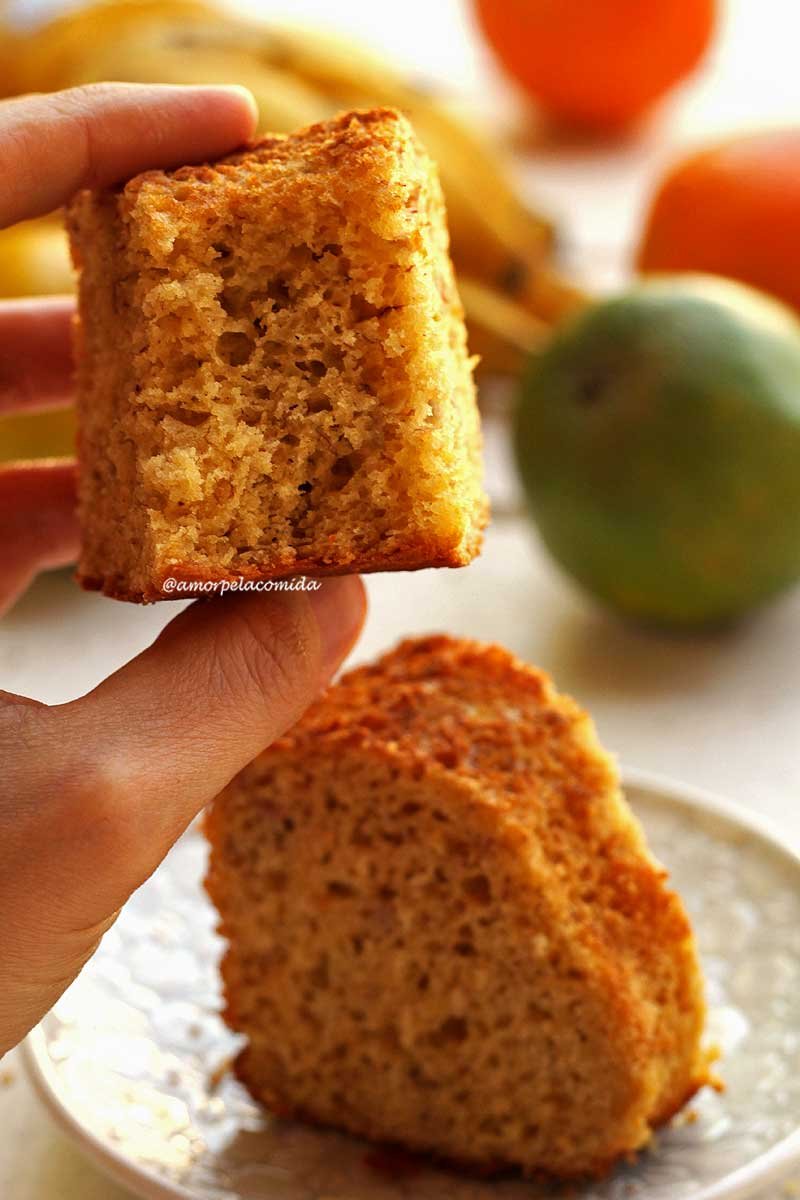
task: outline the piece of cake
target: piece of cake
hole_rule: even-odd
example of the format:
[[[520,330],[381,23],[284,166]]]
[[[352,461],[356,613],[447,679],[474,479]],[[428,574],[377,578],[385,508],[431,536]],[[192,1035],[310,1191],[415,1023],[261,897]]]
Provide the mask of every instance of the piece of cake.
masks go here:
[[[648,1142],[652,1129],[670,1118],[707,1079],[707,1060],[700,1043],[704,1020],[703,986],[695,943],[684,907],[645,845],[642,831],[621,794],[615,767],[598,743],[591,719],[543,675],[500,648],[437,637],[406,642],[372,666],[349,673],[310,709],[297,726],[243,771],[215,802],[206,821],[211,853],[207,882],[228,946],[222,965],[228,1024],[247,1038],[236,1072],[253,1094],[277,1114],[312,1120],[486,1171],[510,1166],[568,1177],[600,1172]]]
[[[467,564],[477,554],[487,509],[481,482],[479,423],[462,313],[449,257],[444,205],[434,166],[399,112],[385,109],[347,114],[288,136],[272,136],[215,164],[142,174],[120,189],[80,193],[67,214],[74,258],[80,270],[80,324],[78,338],[80,514],[84,538],[78,576],[83,585],[129,601],[163,599],[163,580],[267,579]]]

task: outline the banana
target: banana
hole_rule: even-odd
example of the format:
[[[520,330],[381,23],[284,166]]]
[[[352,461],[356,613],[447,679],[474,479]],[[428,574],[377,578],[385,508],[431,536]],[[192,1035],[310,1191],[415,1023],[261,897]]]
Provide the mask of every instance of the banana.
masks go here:
[[[66,234],[60,221],[49,217],[25,222],[0,231],[0,298],[47,294],[72,292],[74,283]],[[74,452],[75,420],[71,409],[19,414],[0,417],[0,462],[41,457],[70,455]]]
[[[60,87],[101,78],[183,80],[234,79],[254,89],[261,107],[262,127],[280,131],[305,123],[328,116],[335,108],[384,104],[399,107],[407,112],[439,167],[447,202],[455,264],[512,295],[524,295],[549,252],[552,239],[551,225],[522,204],[509,181],[506,166],[489,146],[450,113],[440,100],[411,86],[380,57],[333,35],[307,30],[275,29],[234,17],[201,0],[124,0],[115,4],[102,4],[64,16],[35,35],[21,72],[27,90]]]
[[[26,90],[52,90],[110,79],[134,82],[197,83],[239,83],[252,91],[259,107],[261,131],[284,132],[329,117],[337,106],[295,74],[258,60],[251,52],[253,27],[200,0],[117,0],[74,11],[35,32],[28,40],[17,72]]]
[[[259,55],[309,81],[344,107],[385,104],[405,110],[438,166],[447,202],[454,260],[458,266],[511,294],[524,294],[527,285],[549,253],[552,245],[552,228],[549,222],[523,205],[509,179],[506,163],[475,133],[450,112],[443,101],[407,84],[383,59],[336,36],[324,32],[286,28],[263,30],[257,50]]]
[[[238,83],[248,88],[255,98],[259,111],[259,131],[284,133],[332,116],[336,106],[291,73],[242,58],[237,52],[226,49],[199,48],[189,54],[169,46],[153,45],[134,37],[121,44],[95,46],[75,74],[75,83],[87,83],[111,78],[128,82],[193,83]]]
[[[42,218],[21,223],[0,231],[0,297],[32,296],[50,293],[63,293],[72,291],[74,286],[73,275],[66,235],[60,222],[51,218]]]
[[[137,29],[157,26],[178,31],[193,23],[212,22],[221,30],[225,27],[221,10],[198,0],[109,0],[69,12],[17,39],[13,92],[52,91],[73,86],[73,82],[92,46],[115,41],[122,42]]]
[[[504,159],[452,111],[446,99],[413,85],[379,56],[336,35],[306,29],[276,28],[228,12],[212,0],[110,0],[71,12],[23,37],[0,30],[0,71],[8,63],[9,91],[52,90],[110,78],[135,82],[237,82],[251,89],[259,106],[261,131],[284,132],[328,117],[342,108],[387,105],[406,111],[438,167],[447,203],[452,252],[468,316],[473,347],[483,358],[483,369],[516,374],[530,347],[540,344],[548,327],[583,304],[587,298],[558,274],[553,265],[553,231],[550,222],[521,202]],[[63,248],[57,245],[58,234],[47,234],[52,277],[63,279]],[[47,241],[44,234],[29,241],[34,262]],[[42,283],[48,270],[31,267]]]
[[[51,411],[29,412],[0,417],[0,463],[44,458],[71,457],[75,454],[76,422],[74,408],[65,408]]]
[[[517,294],[517,302],[549,324],[555,325],[578,311],[590,302],[591,298],[586,291],[569,282],[556,270],[552,263],[547,263],[541,267],[539,271],[529,277],[524,286]]]
[[[531,352],[543,346],[550,337],[551,329],[549,325],[501,293],[478,280],[462,274],[458,280],[458,289],[464,307],[468,330],[470,351],[480,357],[479,369],[481,373],[520,375]]]

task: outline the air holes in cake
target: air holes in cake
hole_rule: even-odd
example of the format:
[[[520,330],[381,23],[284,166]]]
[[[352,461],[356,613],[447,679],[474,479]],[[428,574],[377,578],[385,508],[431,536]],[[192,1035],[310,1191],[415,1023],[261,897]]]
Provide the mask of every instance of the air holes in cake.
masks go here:
[[[298,491],[303,494],[309,494],[313,490],[313,486],[310,481],[306,481],[298,485]]]
[[[327,372],[327,366],[321,359],[308,360],[310,361],[302,360],[296,361],[295,365],[302,373],[317,379],[323,378]]]
[[[328,882],[327,887],[327,891],[329,895],[341,898],[346,898],[354,896],[354,889],[347,883],[340,881],[333,880]]]
[[[234,286],[225,286],[222,291],[219,298],[219,303],[227,315],[236,318],[240,317],[249,309],[250,297],[246,289]]]
[[[170,416],[174,420],[184,425],[191,427],[196,427],[202,425],[210,419],[211,414],[177,406],[166,411],[166,415]]]
[[[281,444],[286,445],[291,447],[295,447],[299,445],[300,439],[296,436],[292,434],[285,434],[280,439]]]
[[[460,926],[457,931],[457,935],[458,939],[453,947],[454,952],[462,957],[467,957],[475,955],[476,951],[473,943],[474,931],[470,924],[465,923]]]
[[[233,494],[233,486],[228,479],[219,479],[214,486],[213,491],[214,499],[219,502],[225,502],[231,498]]]
[[[272,303],[272,308],[273,312],[280,312],[288,306],[291,297],[289,287],[285,280],[278,278],[269,282],[266,292],[266,296]]]
[[[244,332],[225,332],[218,338],[216,348],[218,356],[231,366],[239,366],[245,364],[252,355],[254,347],[252,340]]]
[[[352,478],[362,464],[363,458],[357,453],[353,452],[340,457],[333,463],[331,470],[332,479],[331,486],[334,490],[341,490]]]
[[[492,899],[492,894],[490,882],[485,875],[481,874],[466,879],[463,884],[463,890],[469,897],[478,903],[483,904],[489,904]]]
[[[324,954],[311,969],[309,972],[309,981],[315,989],[322,990],[328,988],[330,980],[328,958]]]
[[[353,318],[356,322],[372,319],[380,312],[379,307],[371,303],[362,295],[355,293],[350,300],[350,307]]]
[[[342,252],[342,248],[341,244],[335,243],[326,243],[322,248],[320,252],[311,254],[314,261],[319,261],[327,254],[329,254],[339,258]]]
[[[382,316],[399,306],[377,306],[373,304],[360,294],[356,293],[351,296],[350,303],[350,308],[352,316],[354,322],[358,323]]]
[[[428,973],[424,973],[417,979],[417,990],[421,992],[425,992],[428,990],[430,981]]]
[[[454,748],[448,747],[439,751],[435,756],[437,762],[449,769],[453,769],[458,765],[459,759],[459,754]]]
[[[176,260],[182,258],[187,258],[191,261],[194,256],[194,248],[191,241],[187,238],[179,237],[173,241],[170,251],[170,260]]]
[[[451,1016],[444,1021],[432,1035],[432,1040],[438,1044],[460,1044],[468,1037],[468,1022],[462,1017]]]

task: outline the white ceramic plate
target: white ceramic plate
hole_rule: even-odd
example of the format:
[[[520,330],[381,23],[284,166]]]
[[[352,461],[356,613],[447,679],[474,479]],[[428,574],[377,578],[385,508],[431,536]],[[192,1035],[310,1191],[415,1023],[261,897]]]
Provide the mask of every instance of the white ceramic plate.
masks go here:
[[[220,949],[212,910],[200,888],[206,850],[200,834],[191,830],[128,905],[85,971],[26,1042],[26,1062],[41,1095],[66,1130],[119,1181],[144,1198],[210,1200],[526,1200],[551,1194],[523,1181],[481,1182],[433,1168],[397,1178],[368,1164],[366,1145],[354,1139],[270,1119],[223,1069],[238,1044],[219,1020],[216,964]],[[639,774],[627,774],[627,794],[692,914],[709,984],[710,1036],[723,1047],[724,1095],[706,1089],[691,1106],[692,1120],[678,1119],[635,1164],[573,1194],[579,1200],[735,1200],[756,1195],[773,1200],[775,1183],[800,1163],[800,861],[762,827],[719,800]]]

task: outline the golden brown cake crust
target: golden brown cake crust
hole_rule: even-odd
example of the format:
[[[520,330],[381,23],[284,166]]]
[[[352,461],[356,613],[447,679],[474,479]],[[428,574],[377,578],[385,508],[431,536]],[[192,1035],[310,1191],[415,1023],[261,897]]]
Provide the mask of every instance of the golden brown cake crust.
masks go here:
[[[420,543],[394,555],[379,554],[328,564],[322,559],[293,559],[282,567],[277,562],[266,575],[260,568],[244,566],[235,573],[212,569],[199,570],[189,562],[173,562],[143,589],[134,591],[128,589],[125,579],[107,575],[95,577],[78,574],[79,582],[85,590],[100,591],[111,598],[138,603],[185,599],[191,592],[192,584],[291,579],[301,577],[322,578],[341,575],[377,573],[396,570],[413,571],[437,567],[456,568],[468,565],[480,550],[481,537],[477,534],[475,541],[461,548],[443,551],[436,543]],[[166,578],[186,587],[167,591],[163,587]]]
[[[407,641],[375,664],[347,674],[220,796],[206,818],[211,856],[207,885],[229,945],[222,967],[228,1023],[249,1039],[235,1066],[240,1079],[272,1110],[437,1156],[486,1173],[514,1166],[569,1177],[597,1174],[639,1149],[708,1079],[708,1060],[700,1044],[705,1009],[697,953],[687,915],[620,794],[614,765],[600,747],[589,718],[544,675],[497,647],[435,636]],[[560,1085],[531,1049],[541,1036],[564,1072],[575,1077]],[[352,957],[351,938],[365,945]],[[402,929],[401,942],[383,940]]]
[[[78,195],[67,214],[74,256],[81,271],[81,325],[78,336],[80,503],[83,545],[78,574],[83,585],[128,600],[162,600],[164,579],[236,580],[465,565],[478,553],[488,508],[481,482],[480,431],[463,319],[449,256],[443,200],[435,170],[400,113],[382,109],[351,113],[288,136],[271,136],[214,164],[143,173],[120,189]]]

